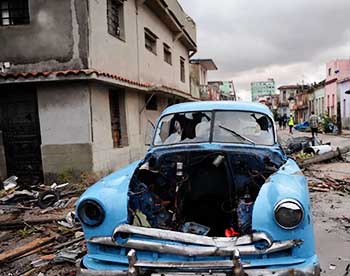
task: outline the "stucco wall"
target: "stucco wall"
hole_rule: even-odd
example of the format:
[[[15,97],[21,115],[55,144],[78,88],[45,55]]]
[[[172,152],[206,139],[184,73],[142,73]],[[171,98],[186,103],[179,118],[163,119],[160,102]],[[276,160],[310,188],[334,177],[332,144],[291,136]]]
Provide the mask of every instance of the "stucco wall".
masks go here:
[[[336,116],[337,114],[337,82],[335,81],[325,86],[325,111],[329,110],[329,115],[332,116]],[[334,102],[333,100],[334,98]]]
[[[108,34],[106,12],[107,10],[106,1],[101,1],[89,0],[90,9],[91,40],[90,49],[90,67],[117,74],[130,79],[145,82],[165,85],[185,91],[189,93],[190,89],[189,76],[189,67],[188,52],[185,46],[179,41],[174,42],[172,33],[165,25],[147,6],[143,5],[138,9],[138,16],[136,10],[135,1],[124,1],[124,13],[125,41]],[[144,31],[145,26],[159,37],[157,41],[157,56],[145,48]],[[167,44],[171,47],[172,53],[172,66],[164,61],[163,50],[163,43]],[[185,59],[185,66],[186,82],[182,83],[180,79],[180,55]]]
[[[93,141],[93,170],[97,172],[101,172],[105,173],[119,168],[143,157],[147,148],[145,145],[145,137],[148,119],[154,123],[159,116],[161,111],[166,107],[167,102],[167,98],[158,95],[158,111],[143,110],[140,115],[140,111],[144,104],[144,99],[145,95],[133,90],[125,90],[125,108],[127,128],[128,138],[128,146],[117,148],[113,148],[113,143],[112,139],[109,97],[109,87],[95,84],[91,84],[90,88],[91,92]]]
[[[62,144],[85,143],[91,143],[90,109],[89,89],[87,84],[78,82],[64,83],[46,84],[38,85],[37,89],[38,99],[38,106],[40,122],[42,144]]]
[[[79,171],[88,171],[92,170],[92,152],[91,145],[92,139],[90,113],[90,96],[89,89],[87,84],[78,82],[74,83],[60,83],[42,84],[37,86],[38,104],[42,144],[41,146],[44,175],[59,174],[71,169]]]
[[[155,14],[146,6],[142,6],[140,10],[139,23],[139,33],[140,41],[139,39],[140,55],[140,75],[141,81],[164,84],[188,92],[190,91],[189,72],[189,61],[188,52],[185,46],[179,41],[173,41],[173,35]],[[145,48],[144,35],[144,27],[148,28],[160,38],[157,41],[157,55],[155,55],[147,49]],[[172,65],[170,65],[164,61],[163,50],[163,43],[169,45],[172,51]],[[186,75],[185,83],[181,82],[180,77],[180,56],[185,59],[185,77]]]
[[[120,148],[113,148],[113,144],[111,128],[111,124],[109,96],[109,87],[100,85],[93,84],[90,86],[91,92],[92,114],[93,140],[93,170],[99,172],[107,172],[121,167],[135,160],[139,159],[144,152],[144,149],[140,143],[139,122],[139,94],[137,93],[126,90],[125,93],[125,108],[127,128],[128,138],[128,146]]]
[[[338,78],[338,80],[340,80],[350,76],[350,60],[348,59],[344,60],[335,60],[331,61],[326,64],[327,76],[327,80],[334,78]],[[331,74],[329,75],[329,69],[331,69],[330,71]]]
[[[326,110],[325,103],[325,88],[323,87],[319,87],[321,88],[316,89],[314,93],[315,98],[314,101],[314,110],[317,115],[322,115],[325,111]]]
[[[59,4],[54,0],[29,0],[30,24],[26,25],[8,26],[0,26],[0,43],[1,47],[0,56],[0,62],[11,61],[11,67],[8,71],[15,72],[42,71],[85,68],[87,67],[88,53],[88,19],[87,15],[88,11],[87,2],[78,0],[60,0]]]

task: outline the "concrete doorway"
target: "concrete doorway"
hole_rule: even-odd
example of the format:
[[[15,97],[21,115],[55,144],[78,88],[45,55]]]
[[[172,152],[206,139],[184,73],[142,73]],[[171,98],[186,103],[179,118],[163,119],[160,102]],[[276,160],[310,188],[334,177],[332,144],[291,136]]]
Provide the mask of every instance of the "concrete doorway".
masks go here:
[[[37,104],[37,96],[35,88],[26,86],[14,86],[12,87],[1,87],[0,92],[0,130],[2,133],[2,140],[5,156],[8,177],[14,175],[19,176],[19,183],[24,184],[36,184],[43,179],[41,152],[41,143],[40,128]]]

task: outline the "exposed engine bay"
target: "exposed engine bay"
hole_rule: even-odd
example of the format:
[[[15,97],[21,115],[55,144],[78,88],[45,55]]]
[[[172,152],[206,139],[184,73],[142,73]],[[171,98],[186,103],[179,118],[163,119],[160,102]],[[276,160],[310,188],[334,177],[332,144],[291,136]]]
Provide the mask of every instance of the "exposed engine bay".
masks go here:
[[[252,216],[253,206],[261,187],[269,176],[277,171],[284,161],[281,157],[274,156],[273,161],[270,154],[265,151],[205,151],[178,151],[154,154],[148,156],[135,172],[129,188],[129,224],[140,226],[158,228],[210,236],[237,236],[252,233]]]

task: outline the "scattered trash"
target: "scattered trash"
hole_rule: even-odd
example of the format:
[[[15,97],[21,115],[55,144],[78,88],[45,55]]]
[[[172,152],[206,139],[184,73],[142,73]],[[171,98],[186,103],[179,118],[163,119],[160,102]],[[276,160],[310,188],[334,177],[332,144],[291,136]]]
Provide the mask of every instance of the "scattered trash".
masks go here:
[[[18,177],[16,176],[12,176],[7,179],[3,181],[4,188],[6,192],[7,191],[13,189],[17,187],[17,183]]]
[[[62,221],[58,221],[58,225],[59,223],[60,225],[68,228],[72,228],[71,229],[75,227],[77,222],[76,219],[75,212],[72,211],[70,212],[66,215],[64,222],[62,219]]]
[[[68,274],[63,275],[75,275],[74,265],[85,251],[85,246],[84,235],[73,211],[76,202],[82,190],[72,189],[69,183],[46,185],[28,185],[22,186],[15,175],[1,182],[0,205],[0,241],[1,245],[0,256],[1,275],[36,275],[45,276],[47,270],[55,270],[56,263],[61,264],[65,262],[64,266],[58,266],[59,271],[66,269]]]
[[[329,269],[331,270],[335,270],[336,269],[336,265],[334,264],[330,264]]]
[[[82,256],[83,251],[80,247],[72,246],[73,247],[66,248],[60,251],[56,256],[53,261],[53,262],[57,264],[65,262],[67,262],[75,264],[78,258]]]
[[[45,209],[51,206],[56,203],[59,199],[59,194],[54,190],[48,190],[50,191],[46,191],[40,194],[38,200],[38,204],[40,208]]]
[[[315,155],[319,155],[324,154],[333,150],[333,148],[329,145],[321,145],[317,146],[313,146],[306,148],[303,150],[305,154],[306,153]]]

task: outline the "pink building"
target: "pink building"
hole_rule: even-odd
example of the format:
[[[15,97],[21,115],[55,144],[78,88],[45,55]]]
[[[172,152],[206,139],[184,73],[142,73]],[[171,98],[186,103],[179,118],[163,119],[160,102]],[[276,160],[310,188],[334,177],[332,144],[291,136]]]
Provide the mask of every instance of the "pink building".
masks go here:
[[[336,117],[338,114],[337,109],[337,105],[338,101],[342,98],[338,90],[338,82],[349,77],[350,77],[350,59],[338,59],[327,63],[326,68],[326,73],[327,73],[325,89],[326,103],[326,109],[331,117]],[[342,105],[340,105],[340,109],[342,109]]]

